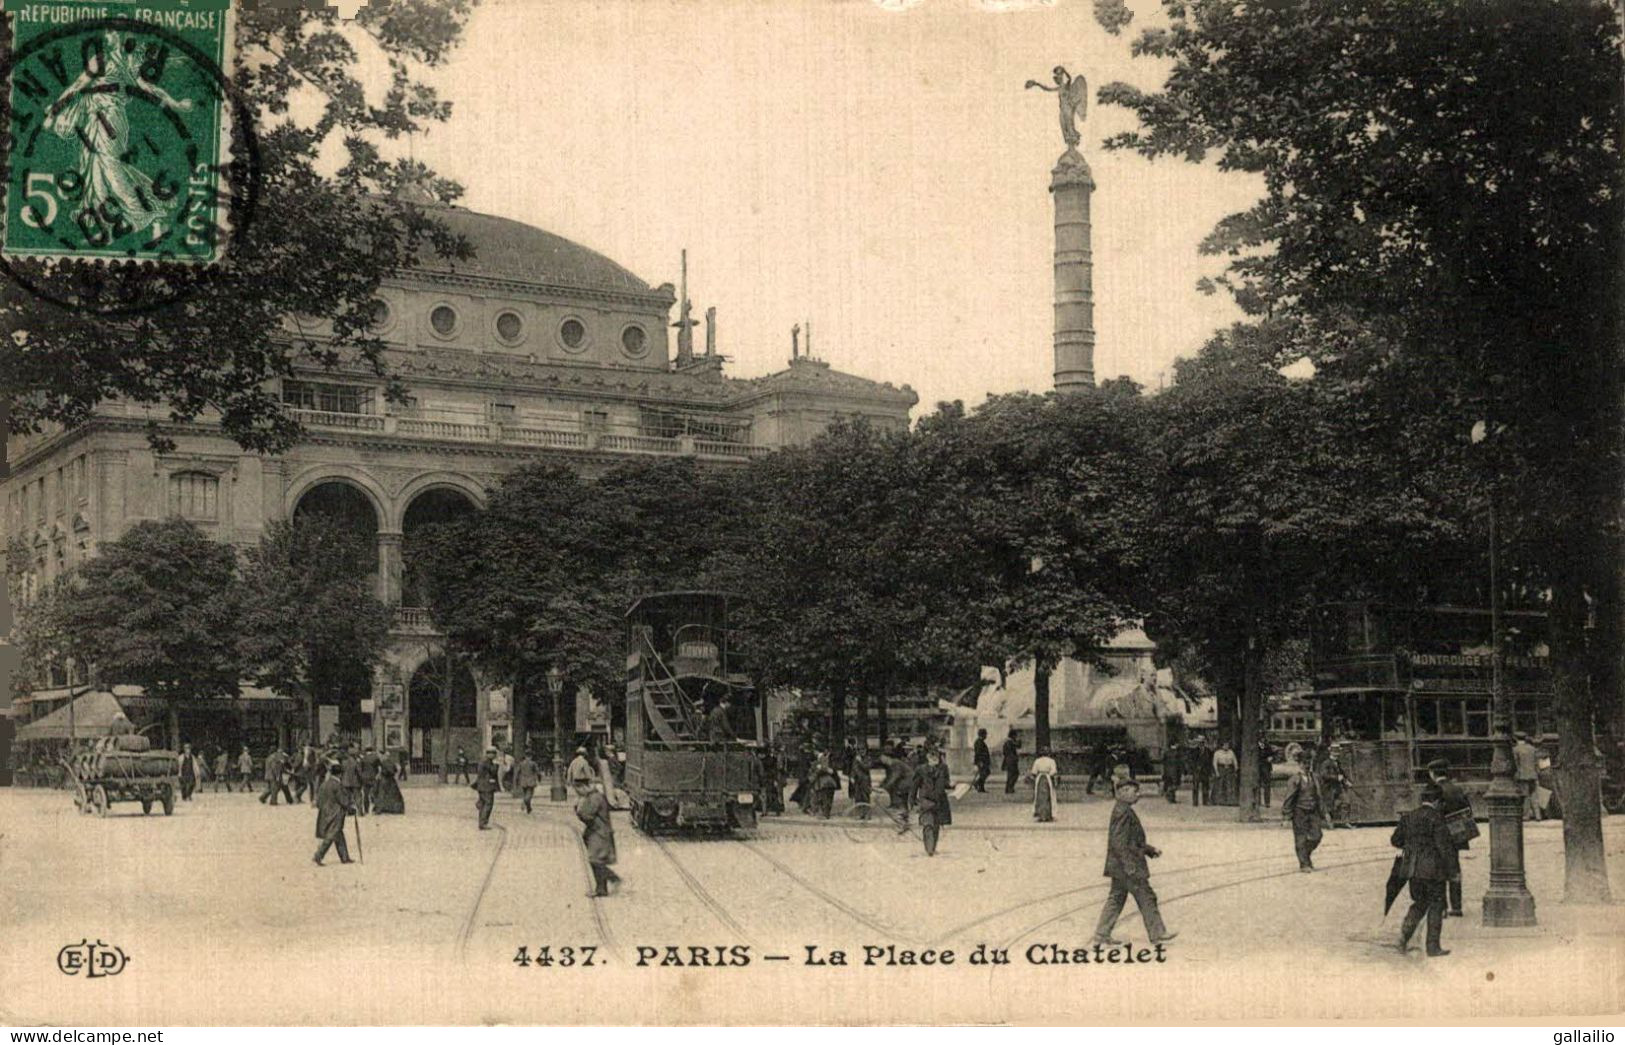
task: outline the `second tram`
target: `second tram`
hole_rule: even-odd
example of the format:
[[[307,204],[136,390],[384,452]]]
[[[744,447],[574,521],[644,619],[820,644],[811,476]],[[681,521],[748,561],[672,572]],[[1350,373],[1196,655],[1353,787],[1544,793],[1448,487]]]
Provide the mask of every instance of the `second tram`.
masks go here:
[[[1361,602],[1327,605],[1318,611],[1311,643],[1312,667],[1323,741],[1335,749],[1351,786],[1343,796],[1347,818],[1354,822],[1390,822],[1417,803],[1430,761],[1443,757],[1481,816],[1493,750],[1491,625],[1488,611],[1455,607],[1403,607]],[[1503,612],[1502,683],[1510,705],[1512,728],[1539,744],[1551,732],[1551,676],[1543,612]]]

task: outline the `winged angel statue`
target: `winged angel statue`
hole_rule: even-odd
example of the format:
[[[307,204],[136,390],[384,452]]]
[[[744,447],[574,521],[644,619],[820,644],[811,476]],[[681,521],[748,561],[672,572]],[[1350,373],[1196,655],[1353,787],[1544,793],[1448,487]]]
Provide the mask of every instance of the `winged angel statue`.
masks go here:
[[[1056,66],[1053,71],[1054,87],[1048,86],[1031,79],[1025,85],[1026,89],[1037,88],[1043,91],[1058,94],[1060,126],[1063,139],[1069,149],[1075,150],[1081,139],[1077,124],[1085,118],[1087,107],[1087,82],[1084,76],[1072,77],[1064,66]]]

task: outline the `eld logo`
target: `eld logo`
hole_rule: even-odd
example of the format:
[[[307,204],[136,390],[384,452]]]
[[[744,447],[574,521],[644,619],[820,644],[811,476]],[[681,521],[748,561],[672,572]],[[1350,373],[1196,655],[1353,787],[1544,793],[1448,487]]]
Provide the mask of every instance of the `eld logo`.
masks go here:
[[[123,971],[129,960],[121,948],[109,945],[99,940],[93,943],[82,939],[79,943],[64,946],[58,953],[57,962],[59,970],[65,975],[76,976],[82,973],[88,978],[97,978],[117,975]]]

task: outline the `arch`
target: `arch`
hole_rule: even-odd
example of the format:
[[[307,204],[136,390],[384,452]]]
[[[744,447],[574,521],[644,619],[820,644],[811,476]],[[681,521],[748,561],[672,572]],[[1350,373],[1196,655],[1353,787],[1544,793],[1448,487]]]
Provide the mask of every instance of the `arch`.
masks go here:
[[[379,598],[390,601],[389,580],[392,576],[392,562],[385,561],[380,539],[381,519],[376,504],[364,488],[343,478],[331,478],[317,481],[307,486],[293,504],[291,515],[296,524],[308,506],[310,516],[326,516],[346,530],[357,535],[366,547],[364,563],[367,572],[379,576]]]
[[[327,482],[342,482],[357,487],[371,501],[379,531],[398,531],[398,520],[394,518],[391,510],[391,500],[380,483],[363,469],[341,464],[323,463],[308,467],[289,483],[284,500],[284,516],[291,521],[301,499],[315,487]]]
[[[463,483],[438,481],[433,476],[424,476],[409,496],[403,494],[400,500],[401,511],[402,570],[398,597],[403,606],[420,607],[428,605],[428,592],[422,576],[413,568],[411,551],[414,541],[424,528],[467,516],[478,509],[480,501],[472,495]]]
[[[444,660],[426,655],[407,677],[407,727],[415,749],[423,751],[423,756],[413,760],[421,771],[437,762],[442,744],[441,688],[443,683]],[[447,753],[453,756],[460,749],[468,756],[470,765],[477,761],[481,750],[477,706],[477,682],[466,661],[456,661],[453,665],[451,743]]]
[[[399,518],[391,520],[390,530],[402,531],[406,511],[414,499],[421,494],[435,488],[451,488],[463,493],[472,501],[475,507],[483,509],[487,503],[487,490],[480,482],[464,474],[447,471],[433,471],[416,475],[404,485],[395,499],[399,509]]]

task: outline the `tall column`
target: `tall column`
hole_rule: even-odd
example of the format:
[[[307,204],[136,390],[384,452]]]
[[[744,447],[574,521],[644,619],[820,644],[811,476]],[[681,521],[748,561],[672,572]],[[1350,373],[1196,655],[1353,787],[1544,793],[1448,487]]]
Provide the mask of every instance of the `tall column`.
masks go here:
[[[378,562],[378,598],[387,605],[398,605],[402,596],[402,579],[403,565],[402,546],[403,534],[394,532],[379,532],[377,536]]]
[[[1055,248],[1054,253],[1054,386],[1057,391],[1071,391],[1094,386],[1093,358],[1095,343],[1093,316],[1090,202],[1095,185],[1088,165],[1075,148],[1068,148],[1053,168],[1050,188],[1054,201]]]

